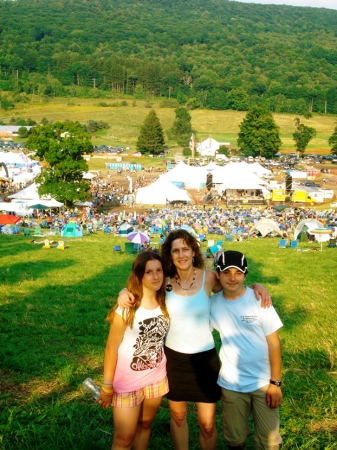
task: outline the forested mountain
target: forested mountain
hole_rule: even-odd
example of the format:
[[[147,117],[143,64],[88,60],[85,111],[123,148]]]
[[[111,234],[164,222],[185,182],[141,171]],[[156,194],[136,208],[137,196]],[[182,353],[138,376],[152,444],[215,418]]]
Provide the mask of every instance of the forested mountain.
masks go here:
[[[12,96],[1,94],[1,107],[10,106],[10,99],[18,98],[19,93],[38,93],[42,95],[94,95],[100,98],[115,91],[128,94],[174,97],[182,104],[217,109],[247,110],[251,104],[263,101],[267,103],[272,111],[304,114],[308,111],[337,114],[337,11],[325,9],[239,3],[226,0],[26,0],[8,1],[0,0],[0,90],[13,92]]]

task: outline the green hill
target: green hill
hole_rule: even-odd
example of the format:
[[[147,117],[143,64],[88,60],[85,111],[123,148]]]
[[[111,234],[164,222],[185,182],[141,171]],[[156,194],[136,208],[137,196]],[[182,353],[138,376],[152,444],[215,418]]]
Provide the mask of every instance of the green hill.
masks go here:
[[[175,98],[182,104],[195,108],[247,110],[251,104],[261,101],[267,102],[273,112],[304,114],[308,111],[337,114],[337,11],[325,9],[239,3],[225,0],[141,0],[98,0],[94,1],[76,0],[69,1],[49,0],[0,1],[0,90],[12,92],[6,95],[1,94],[1,108],[9,108],[22,97],[22,93],[48,96],[110,97],[121,93],[135,95],[140,98],[150,96]]]

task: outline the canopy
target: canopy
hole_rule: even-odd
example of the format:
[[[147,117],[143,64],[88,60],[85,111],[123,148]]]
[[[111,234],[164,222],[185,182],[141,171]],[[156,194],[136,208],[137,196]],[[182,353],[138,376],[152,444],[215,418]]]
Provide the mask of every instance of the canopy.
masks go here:
[[[138,188],[136,195],[136,203],[139,204],[157,205],[161,204],[165,204],[169,201],[183,201],[190,202],[190,197],[186,190],[180,189],[170,182],[160,178],[150,185],[143,188]]]
[[[252,232],[256,230],[260,232],[263,238],[271,232],[275,232],[279,235],[282,236],[282,232],[277,224],[278,223],[271,219],[263,218],[258,222],[254,225],[250,231],[250,235]]]
[[[305,227],[304,230],[310,232],[310,230],[312,230],[316,228],[324,228],[324,227],[323,223],[316,219],[305,219],[300,222],[297,225],[294,232],[294,239],[297,239],[298,236],[304,227]]]
[[[16,224],[22,218],[13,215],[5,214],[1,214],[0,217],[0,225]]]

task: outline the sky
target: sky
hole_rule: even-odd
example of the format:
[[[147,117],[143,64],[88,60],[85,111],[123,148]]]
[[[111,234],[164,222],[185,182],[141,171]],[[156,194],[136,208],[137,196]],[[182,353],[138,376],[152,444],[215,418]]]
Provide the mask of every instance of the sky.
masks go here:
[[[283,5],[299,6],[316,7],[333,9],[337,10],[337,0],[234,0],[246,3],[272,4]]]

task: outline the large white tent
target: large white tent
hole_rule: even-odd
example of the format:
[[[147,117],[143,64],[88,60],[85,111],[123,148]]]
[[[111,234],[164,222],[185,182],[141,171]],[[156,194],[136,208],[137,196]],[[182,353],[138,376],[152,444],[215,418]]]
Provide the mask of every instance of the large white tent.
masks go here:
[[[143,188],[138,188],[136,195],[136,204],[145,204],[154,205],[165,204],[172,201],[183,201],[190,202],[190,198],[186,190],[180,189],[170,182],[160,178],[150,185]]]
[[[201,184],[206,182],[206,174],[203,178],[199,168],[187,165],[182,161],[181,161],[176,165],[177,166],[164,174],[160,176],[160,179],[174,183],[181,183],[187,188],[199,188]]]
[[[31,208],[32,205],[37,204],[41,204],[46,205],[46,209],[58,207],[62,207],[63,203],[57,201],[57,200],[50,197],[40,198],[35,182],[27,187],[20,191],[7,197],[16,200],[24,200],[27,204],[27,208]]]
[[[13,199],[32,200],[39,200],[39,196],[35,182],[27,187],[13,194],[8,196],[8,198]]]

